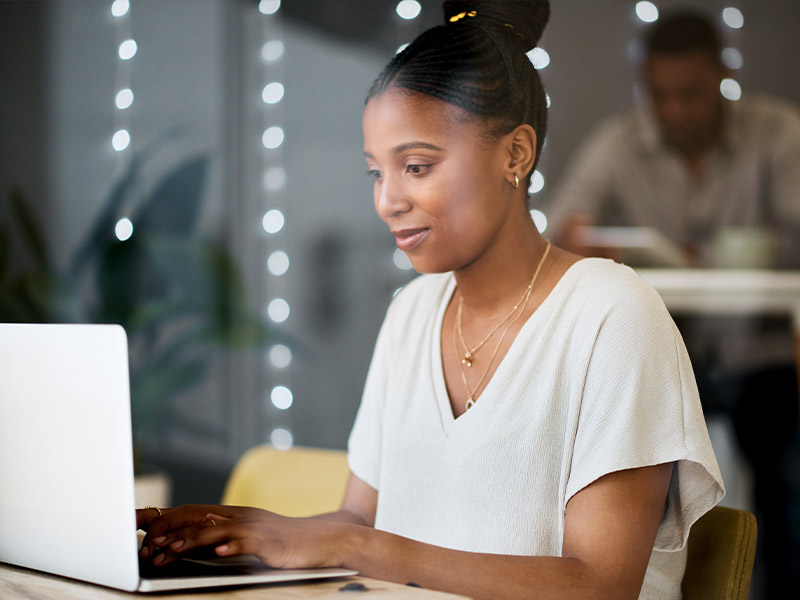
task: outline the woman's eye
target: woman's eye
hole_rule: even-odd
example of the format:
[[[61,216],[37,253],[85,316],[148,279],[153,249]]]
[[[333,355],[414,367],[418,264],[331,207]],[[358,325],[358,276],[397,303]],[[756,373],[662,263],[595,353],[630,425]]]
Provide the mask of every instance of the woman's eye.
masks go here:
[[[367,175],[372,178],[378,181],[381,177],[381,172],[375,169],[371,169],[367,171]]]
[[[416,164],[411,164],[407,166],[407,172],[414,174],[421,174],[425,172],[431,165]]]

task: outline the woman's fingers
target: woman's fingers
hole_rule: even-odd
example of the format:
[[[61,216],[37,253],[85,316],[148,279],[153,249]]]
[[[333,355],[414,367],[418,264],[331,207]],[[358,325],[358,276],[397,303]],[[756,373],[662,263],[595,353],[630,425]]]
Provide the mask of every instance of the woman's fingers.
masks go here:
[[[163,566],[185,554],[202,548],[213,547],[228,543],[234,537],[246,535],[248,530],[239,525],[233,525],[229,519],[222,518],[219,522],[211,519],[195,525],[185,527],[170,533],[156,541],[153,559],[153,563],[159,566]]]
[[[209,506],[190,505],[171,509],[161,509],[161,514],[153,518],[143,514],[144,518],[150,520],[147,524],[147,533],[143,541],[141,556],[146,559],[153,554],[157,548],[164,546],[171,535],[179,530],[205,521],[208,513],[214,509],[215,513],[219,507]],[[137,521],[139,516],[137,511]]]

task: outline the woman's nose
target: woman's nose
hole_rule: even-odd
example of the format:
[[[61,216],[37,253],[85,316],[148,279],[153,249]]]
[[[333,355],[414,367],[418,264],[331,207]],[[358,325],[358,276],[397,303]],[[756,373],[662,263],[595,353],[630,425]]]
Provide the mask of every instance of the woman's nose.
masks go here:
[[[375,190],[375,203],[376,209],[380,217],[385,220],[403,212],[407,212],[411,207],[411,203],[402,186],[394,177],[384,176],[383,179],[376,183]]]

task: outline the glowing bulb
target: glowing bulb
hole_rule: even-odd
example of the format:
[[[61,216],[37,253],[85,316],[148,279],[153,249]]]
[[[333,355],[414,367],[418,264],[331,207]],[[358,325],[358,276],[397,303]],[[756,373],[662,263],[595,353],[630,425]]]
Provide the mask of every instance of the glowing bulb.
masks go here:
[[[118,52],[120,59],[125,60],[129,60],[135,56],[137,52],[138,47],[134,39],[129,39],[124,41],[120,44]]]
[[[292,353],[290,348],[282,344],[275,344],[269,351],[269,359],[271,363],[275,368],[282,369],[287,367],[291,364],[292,358]]]
[[[261,14],[267,15],[271,15],[276,13],[279,9],[281,5],[281,0],[260,0],[258,9]]]
[[[639,1],[635,7],[635,11],[638,18],[645,23],[652,23],[659,19],[659,12],[657,7],[652,2],[646,1]]]
[[[744,21],[743,13],[739,9],[732,7],[728,7],[723,10],[722,15],[723,20],[727,26],[733,29],[739,29],[743,27]]]
[[[729,78],[724,78],[720,85],[720,91],[723,97],[732,101],[739,101],[742,95],[742,90],[740,84],[735,79]]]
[[[282,128],[278,126],[273,126],[264,131],[262,138],[262,143],[265,148],[270,149],[275,149],[281,146],[284,140],[284,132]]]
[[[544,188],[545,182],[543,175],[537,170],[535,170],[531,178],[531,182],[529,188],[529,193],[534,194],[538,193]]]
[[[123,110],[129,108],[132,104],[134,100],[134,95],[131,89],[126,88],[119,91],[116,96],[115,101],[116,105],[118,109]]]
[[[275,61],[282,57],[284,52],[284,45],[282,41],[278,40],[269,40],[262,46],[261,55],[265,61],[271,62]]]
[[[278,82],[273,82],[268,84],[263,88],[262,97],[263,102],[270,104],[276,104],[284,97],[284,86]]]
[[[547,67],[550,63],[550,57],[546,50],[540,47],[536,47],[527,53],[528,58],[536,69],[543,69]]]
[[[117,223],[115,227],[115,235],[119,241],[125,241],[129,239],[132,235],[133,231],[133,225],[131,221],[127,218],[121,218]]]
[[[270,234],[274,234],[280,231],[284,227],[285,221],[283,213],[275,208],[266,212],[262,220],[263,229]]]
[[[128,13],[130,6],[129,0],[115,0],[112,4],[111,8],[111,12],[114,17],[121,17]]]
[[[411,20],[419,16],[421,9],[420,3],[416,0],[401,0],[396,7],[397,14],[402,18],[406,20]]]
[[[536,209],[530,210],[531,217],[537,229],[540,233],[544,233],[547,228],[548,224],[548,220],[544,213]]]
[[[293,396],[291,390],[284,386],[275,386],[271,392],[271,400],[273,405],[277,408],[283,410],[290,408],[293,402]]]
[[[285,274],[288,270],[290,262],[287,254],[283,251],[274,251],[268,258],[267,263],[267,267],[271,274],[278,276]]]
[[[728,69],[735,70],[741,69],[743,65],[743,57],[741,53],[738,49],[732,47],[723,48],[721,55],[721,59],[723,63]]]
[[[130,135],[128,131],[124,129],[116,131],[112,138],[112,146],[115,151],[121,151],[126,149],[129,145],[131,140]]]
[[[276,298],[270,302],[267,309],[267,313],[271,320],[277,323],[282,323],[288,319],[290,312],[289,304],[284,299]]]
[[[282,451],[289,450],[293,445],[293,437],[290,431],[284,428],[276,428],[271,432],[270,439],[271,445],[275,448]]]
[[[276,191],[282,188],[286,183],[287,177],[285,169],[279,166],[270,167],[265,173],[264,178],[264,184],[266,189],[270,191]]]
[[[398,248],[394,250],[393,257],[392,257],[395,267],[401,270],[409,270],[413,268],[411,263],[406,254]]]

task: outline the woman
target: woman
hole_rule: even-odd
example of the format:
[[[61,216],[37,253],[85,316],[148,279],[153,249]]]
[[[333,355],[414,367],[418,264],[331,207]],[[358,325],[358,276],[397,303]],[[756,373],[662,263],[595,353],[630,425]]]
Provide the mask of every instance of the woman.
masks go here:
[[[679,598],[689,527],[725,493],[703,421],[690,365],[679,335],[656,293],[627,268],[604,259],[583,259],[553,247],[539,235],[528,214],[526,189],[542,147],[546,126],[545,95],[538,77],[525,54],[540,38],[550,10],[546,1],[445,2],[446,25],[426,31],[387,66],[370,91],[363,119],[365,155],[374,183],[375,207],[421,276],[396,295],[381,330],[349,446],[351,476],[340,512],[309,519],[291,519],[250,508],[194,506],[138,512],[140,523],[149,530],[141,554],[163,565],[185,552],[210,545],[221,557],[251,552],[273,567],[346,566],[369,576],[484,598]]]

